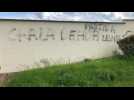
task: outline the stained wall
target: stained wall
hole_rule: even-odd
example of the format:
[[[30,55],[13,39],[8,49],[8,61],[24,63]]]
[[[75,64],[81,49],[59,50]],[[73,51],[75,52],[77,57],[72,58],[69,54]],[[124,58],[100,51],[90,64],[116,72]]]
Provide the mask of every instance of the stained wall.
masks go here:
[[[121,23],[113,22],[114,23],[94,22],[71,22],[41,21],[35,21],[7,20],[3,20],[5,21],[0,21],[0,64],[1,68],[0,73],[13,72],[15,72],[29,69],[30,68],[34,68],[38,66],[43,67],[48,65],[68,63],[80,61],[87,58],[91,59],[95,59],[112,56],[114,51],[120,51],[116,42],[120,39],[126,37],[129,33],[133,34],[134,28],[133,29],[134,24],[133,21],[125,21]]]

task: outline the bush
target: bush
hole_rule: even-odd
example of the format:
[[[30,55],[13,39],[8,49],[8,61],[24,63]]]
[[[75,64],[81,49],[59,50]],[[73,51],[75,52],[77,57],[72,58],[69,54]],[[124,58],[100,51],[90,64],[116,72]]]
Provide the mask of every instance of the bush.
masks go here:
[[[83,62],[90,62],[92,60],[87,58],[83,60],[85,61]]]
[[[114,52],[113,50],[113,54],[114,56],[112,57],[116,58],[115,57],[119,59],[125,59],[125,60],[129,57],[124,55],[123,55],[119,53],[119,52],[115,50]]]
[[[123,51],[124,55],[130,56],[128,55],[134,55],[134,35],[130,35],[132,36],[129,36],[125,38],[118,41],[117,40],[117,44],[118,44],[120,49]]]

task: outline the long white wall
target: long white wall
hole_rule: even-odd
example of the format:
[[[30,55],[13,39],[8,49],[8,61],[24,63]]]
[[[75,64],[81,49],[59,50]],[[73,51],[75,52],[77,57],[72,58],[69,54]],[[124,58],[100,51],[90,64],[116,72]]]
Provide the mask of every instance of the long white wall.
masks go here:
[[[44,21],[40,22],[36,21],[13,21],[3,20],[5,21],[0,21],[0,64],[1,70],[0,68],[0,73],[11,72],[13,72],[25,70],[32,67],[32,68],[37,67],[37,65],[42,63],[49,64],[60,64],[73,62],[80,61],[86,58],[94,59],[112,56],[114,51],[119,49],[117,44],[116,41],[126,36],[131,33],[133,34],[134,29],[133,27],[134,22],[132,21],[127,21],[124,23],[91,23],[68,22],[55,22]]]

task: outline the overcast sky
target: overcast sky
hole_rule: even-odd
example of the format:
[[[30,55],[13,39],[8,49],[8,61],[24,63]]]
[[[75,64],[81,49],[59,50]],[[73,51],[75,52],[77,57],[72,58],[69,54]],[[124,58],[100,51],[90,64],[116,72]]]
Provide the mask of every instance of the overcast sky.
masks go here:
[[[3,19],[37,19],[52,20],[63,20],[78,21],[120,21],[122,19],[133,19],[134,17],[134,12],[0,12],[0,18]]]

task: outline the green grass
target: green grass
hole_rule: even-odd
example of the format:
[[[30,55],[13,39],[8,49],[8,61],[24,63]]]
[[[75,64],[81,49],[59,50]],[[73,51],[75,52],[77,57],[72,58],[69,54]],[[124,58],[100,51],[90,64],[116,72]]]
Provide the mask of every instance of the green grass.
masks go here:
[[[16,87],[36,87],[34,86],[43,87],[65,87],[63,86],[72,87],[96,87],[120,87],[125,86],[129,87],[130,86],[134,86],[134,57],[126,57],[128,58],[123,57],[115,56],[117,57],[113,57],[96,60],[81,62],[72,64],[60,65],[53,66],[46,68],[33,69],[33,70],[26,71],[15,73],[12,75],[11,75],[9,79],[6,83],[7,86]]]

